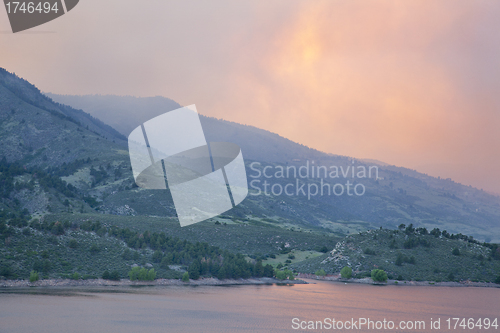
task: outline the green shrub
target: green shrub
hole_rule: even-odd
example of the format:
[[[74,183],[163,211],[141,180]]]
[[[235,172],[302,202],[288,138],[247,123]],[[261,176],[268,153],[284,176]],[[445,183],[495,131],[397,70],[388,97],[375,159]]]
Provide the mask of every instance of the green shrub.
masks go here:
[[[325,270],[323,269],[321,269],[317,271],[316,270],[315,275],[320,276],[325,276],[326,274]]]
[[[182,275],[182,281],[185,282],[189,282],[189,274],[190,273],[186,272]]]
[[[125,260],[129,260],[133,259],[133,254],[131,250],[127,248],[123,251],[122,258]]]
[[[94,244],[91,245],[93,246],[91,246],[89,251],[90,251],[91,254],[95,254],[99,252],[100,251],[100,247],[98,245]]]
[[[196,260],[189,265],[188,269],[189,275],[191,279],[195,280],[199,279],[200,275],[200,265],[198,261]]]
[[[146,268],[142,267],[143,268],[140,268],[138,275],[138,280],[142,281],[146,281],[148,277],[148,272]]]
[[[68,244],[69,247],[73,249],[74,249],[78,247],[78,244],[76,240],[75,239],[71,239]]]
[[[115,270],[110,273],[109,271],[105,271],[102,276],[102,278],[106,280],[110,280],[119,281],[120,279],[120,275],[118,271]]]
[[[163,257],[163,252],[159,251],[160,250],[156,250],[153,255],[152,258],[153,262],[160,263],[162,261]]]
[[[460,252],[458,248],[454,248],[452,252],[453,255],[458,256],[460,255]]]
[[[119,281],[121,277],[120,276],[119,272],[115,270],[113,271],[109,274],[109,280],[118,281]]]
[[[149,281],[154,281],[156,278],[156,272],[153,268],[148,271],[146,280]]]
[[[376,282],[386,282],[388,277],[387,276],[386,272],[380,269],[375,269],[371,271],[371,278]]]
[[[398,251],[397,257],[395,263],[396,266],[402,266],[402,265],[404,261],[404,256],[400,253]]]
[[[275,277],[279,280],[286,280],[284,279],[294,280],[295,278],[293,272],[290,270],[286,269],[284,270],[276,270],[275,273]]]
[[[352,268],[347,266],[345,266],[340,272],[342,278],[349,279],[352,277]]]
[[[286,274],[285,272],[281,270],[277,270],[275,273],[276,278],[279,280],[285,280],[286,278]]]
[[[130,280],[133,281],[138,280],[139,276],[139,273],[141,268],[137,266],[135,267],[133,267],[131,271],[129,271],[128,275]]]
[[[80,274],[77,272],[76,272],[71,275],[71,279],[75,280],[79,280],[80,278]]]
[[[141,268],[137,266],[132,268],[132,269],[128,274],[131,281],[137,281],[135,280],[144,281],[153,281],[156,277],[156,273],[154,269],[150,269],[149,272],[145,267]],[[111,273],[110,276],[111,278]]]
[[[364,254],[370,255],[374,255],[376,254],[375,251],[369,248],[367,248],[364,250]]]
[[[295,259],[295,256],[293,254],[289,254],[288,257],[288,259],[293,259],[291,260]]]
[[[5,278],[13,277],[13,274],[14,276],[11,266],[7,264],[1,264],[0,262],[0,276],[7,277]]]
[[[32,270],[30,273],[29,281],[32,282],[38,281],[39,279],[39,275],[37,271]]]
[[[169,268],[169,264],[171,264],[171,262],[168,257],[163,257],[162,261],[161,259],[160,267],[166,270],[167,270],[171,269]]]
[[[500,274],[495,280],[494,282],[497,284],[500,284]]]

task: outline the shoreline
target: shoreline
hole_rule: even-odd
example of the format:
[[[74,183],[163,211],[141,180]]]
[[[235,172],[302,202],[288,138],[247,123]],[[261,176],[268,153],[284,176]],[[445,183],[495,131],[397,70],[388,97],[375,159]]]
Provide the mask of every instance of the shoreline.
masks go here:
[[[98,279],[79,280],[65,279],[47,279],[34,282],[29,282],[29,280],[0,280],[0,288],[20,288],[43,287],[89,287],[93,286],[106,287],[118,287],[122,286],[126,287],[135,286],[213,286],[258,285],[287,284],[308,284],[307,282],[299,279],[291,280],[280,280],[273,278],[260,278],[238,279],[232,279],[220,280],[216,278],[201,278],[197,280],[189,280],[189,282],[183,282],[178,279],[157,279],[153,281],[131,281],[127,279],[122,279],[118,281],[106,280],[100,278]]]
[[[500,284],[481,282],[473,282],[468,280],[459,282],[407,281],[389,280],[384,283],[376,283],[370,278],[357,279],[353,278],[349,279],[344,279],[337,275],[318,276],[311,274],[299,273],[295,280],[281,280],[266,277],[260,278],[238,279],[232,279],[220,280],[216,278],[201,278],[197,280],[189,280],[189,282],[183,282],[178,279],[157,279],[153,281],[131,281],[127,279],[122,279],[118,281],[106,280],[101,278],[84,280],[60,279],[46,279],[33,282],[29,282],[29,280],[0,280],[0,288],[21,288],[44,287],[123,287],[148,286],[226,286],[249,285],[271,285],[275,284],[280,285],[310,284],[319,281],[373,285],[388,286],[419,286],[442,287],[470,287],[493,288],[500,288]],[[301,279],[311,280],[309,282],[305,281]]]
[[[361,279],[357,279],[353,278],[349,279],[344,279],[339,276],[341,275],[328,275],[323,277],[312,274],[299,273],[297,276],[298,279],[307,279],[320,281],[324,281],[344,283],[351,283],[390,286],[388,285],[399,286],[418,286],[441,287],[470,287],[493,288],[500,288],[500,284],[498,284],[491,282],[475,282],[468,280],[458,282],[452,281],[441,282],[429,281],[408,281],[388,280],[384,283],[379,283],[375,282],[369,277]]]

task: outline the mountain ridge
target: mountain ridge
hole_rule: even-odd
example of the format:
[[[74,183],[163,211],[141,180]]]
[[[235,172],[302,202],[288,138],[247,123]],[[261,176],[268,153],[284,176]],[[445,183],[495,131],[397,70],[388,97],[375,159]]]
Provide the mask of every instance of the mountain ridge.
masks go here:
[[[431,229],[437,227],[448,232],[469,234],[480,240],[500,240],[500,200],[482,191],[447,180],[437,179],[409,169],[379,165],[379,178],[353,179],[348,175],[325,179],[314,177],[305,179],[280,177],[274,173],[268,178],[262,176],[262,171],[289,167],[298,169],[313,165],[345,168],[369,166],[363,161],[344,156],[326,154],[298,144],[270,132],[213,118],[201,117],[207,141],[229,141],[240,145],[245,159],[250,190],[250,194],[241,204],[219,217],[225,221],[229,219],[243,223],[262,223],[290,230],[309,232],[335,232],[338,236],[380,227],[394,228],[403,223]],[[40,91],[25,81],[5,72],[10,90],[0,83],[0,137],[5,144],[0,147],[0,156],[6,156],[9,161],[16,161],[29,168],[39,168],[75,188],[75,198],[68,197],[56,191],[47,197],[53,201],[38,210],[41,215],[66,211],[107,214],[175,217],[175,209],[167,192],[141,189],[136,187],[131,173],[126,142],[107,127],[94,122],[99,131],[79,122],[90,118],[78,112],[64,112],[79,109],[79,104],[66,107],[40,95]],[[291,196],[259,194],[252,184],[262,187],[265,180],[277,188],[300,182],[306,186],[319,186],[323,180],[333,185],[351,181],[364,186],[366,190],[363,196],[303,195],[298,191]],[[144,105],[143,112],[131,120],[123,114],[117,118],[131,128],[167,109],[148,110]],[[22,209],[33,210],[24,190],[13,190],[7,203],[13,208],[16,197]],[[35,180],[34,175],[19,175],[11,181],[22,184]],[[175,108],[179,105],[170,100],[170,107]],[[133,113],[141,106],[134,106],[129,112]],[[117,110],[108,104],[108,112]],[[134,98],[139,105],[144,99]]]

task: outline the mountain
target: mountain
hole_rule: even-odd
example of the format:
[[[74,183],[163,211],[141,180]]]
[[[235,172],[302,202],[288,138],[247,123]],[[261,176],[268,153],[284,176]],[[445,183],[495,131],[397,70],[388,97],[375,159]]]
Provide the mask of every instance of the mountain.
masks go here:
[[[253,127],[201,115],[200,119],[208,142],[214,142],[228,141],[238,144],[244,152],[245,159],[267,162],[285,163],[296,159],[311,160],[324,158],[329,155],[296,143],[271,132]],[[129,96],[95,95],[78,96],[70,95],[60,95],[45,93],[48,97],[60,103],[70,105],[75,108],[84,110],[93,116],[112,126],[122,134],[127,137],[133,129],[150,119],[167,112],[182,107],[177,103],[167,98],[159,97],[138,98]]]
[[[409,169],[323,153],[293,142],[276,134],[253,127],[207,117],[200,117],[208,141],[227,141],[237,143],[241,147],[246,163],[250,194],[240,205],[224,214],[220,218],[243,222],[254,222],[290,230],[310,232],[333,232],[339,236],[380,227],[396,228],[401,224],[411,224],[431,230],[437,228],[452,233],[463,233],[481,240],[500,241],[500,199],[475,188],[456,183],[449,179],[437,179]],[[72,199],[57,193],[33,196],[24,190],[11,195],[19,201],[20,208],[41,216],[49,213],[78,212],[120,215],[175,217],[175,210],[170,196],[165,191],[145,190],[136,187],[131,173],[125,139],[126,132],[148,119],[180,105],[163,97],[145,98],[106,96],[63,96],[68,106],[59,103],[57,95],[45,96],[28,82],[2,69],[0,76],[0,120],[2,145],[0,151],[8,163],[17,162],[26,169],[38,168],[70,186],[75,194]],[[292,174],[307,167],[310,172],[314,167],[324,166],[330,171],[334,166],[337,170],[337,178],[310,175],[307,179]],[[329,189],[344,190],[343,195],[308,195],[307,189],[321,188],[322,182],[329,184]],[[375,167],[374,175],[363,178],[351,177],[353,169]],[[363,195],[348,195],[346,185],[347,181],[362,185]],[[117,132],[105,123],[113,114],[119,123],[122,133]],[[279,175],[279,168],[292,170],[288,175]],[[292,189],[292,195],[285,195],[283,191],[287,185]],[[26,184],[20,177],[19,184]],[[81,108],[92,113],[87,115]]]
[[[459,184],[449,179],[438,179],[407,168],[392,166],[376,160],[358,160],[348,157],[324,153],[293,142],[274,133],[253,127],[204,116],[200,117],[208,142],[229,141],[239,145],[247,162],[247,172],[250,183],[258,173],[255,169],[263,170],[266,166],[276,171],[278,166],[299,168],[314,162],[316,166],[339,167],[346,169],[353,166],[378,166],[378,179],[353,179],[366,187],[366,193],[362,197],[338,196],[315,196],[311,198],[302,195],[286,196],[250,196],[239,206],[231,211],[232,215],[240,218],[252,215],[289,228],[321,227],[343,234],[381,226],[394,228],[402,223],[456,232],[466,233],[483,240],[500,240],[500,199],[481,190]],[[104,122],[112,124],[125,136],[144,121],[179,107],[178,103],[163,97],[144,98],[94,95],[79,96],[46,94],[58,102],[83,109]],[[143,197],[137,199],[138,205],[128,204],[141,214],[165,215],[165,210],[152,208]],[[108,211],[124,205],[129,196],[122,192],[106,198],[106,203]],[[277,178],[273,175],[267,182],[283,187],[296,180],[288,178]],[[349,177],[330,178],[331,186],[338,183],[345,184]],[[309,179],[307,183],[320,185],[320,179]],[[264,178],[260,177],[260,187],[262,191]],[[251,162],[260,162],[252,167]]]
[[[113,276],[125,277],[131,266],[137,265],[157,271],[157,277],[178,277],[187,270],[195,274],[237,277],[262,274],[257,262],[299,264],[304,260],[303,272],[314,266],[334,269],[319,262],[329,258],[326,252],[335,247],[342,237],[351,237],[382,226],[395,229],[402,223],[413,227],[440,228],[440,234],[461,233],[480,239],[500,240],[499,219],[499,198],[449,180],[436,179],[412,170],[323,153],[292,142],[275,134],[252,127],[206,117],[201,118],[209,141],[230,141],[241,145],[245,159],[251,193],[240,205],[221,215],[203,222],[181,228],[176,217],[175,208],[168,191],[146,190],[137,187],[132,176],[125,136],[99,119],[104,111],[88,114],[77,105],[67,106],[45,96],[32,84],[0,68],[0,232],[0,276],[11,278],[28,278],[32,270],[41,272],[42,277],[92,278],[113,270]],[[178,105],[168,99],[156,98],[157,109],[148,112],[149,99],[126,98],[122,103],[109,102],[105,108],[110,115],[116,114],[125,128],[133,128],[141,122]],[[308,195],[293,191],[293,195],[264,194],[264,182],[268,182],[268,191],[298,184],[307,189],[327,183],[331,186],[348,182],[364,186],[364,195]],[[375,163],[378,169],[377,177],[351,179],[352,166],[370,169]],[[339,177],[318,177],[318,166],[338,167]],[[465,247],[468,268],[475,265],[469,255],[485,256],[485,248],[478,254]],[[134,103],[134,108],[144,110],[134,118],[133,110],[125,108]],[[386,248],[377,262],[390,259]],[[121,97],[104,96],[104,100],[121,101]],[[287,170],[292,173],[287,176],[280,175],[279,170]],[[397,241],[401,243],[405,235],[397,235]],[[435,248],[444,248],[446,244],[436,243]],[[474,268],[469,275],[475,277],[478,270]],[[370,239],[370,246],[375,247],[376,240]],[[209,268],[205,258],[211,258]],[[300,172],[295,178],[293,170]],[[308,177],[300,177],[308,171]]]
[[[360,278],[370,277],[371,270],[375,267],[386,271],[389,279],[420,281],[455,281],[466,280],[495,282],[500,283],[500,248],[491,244],[482,244],[463,235],[442,234],[436,230],[430,231],[409,226],[403,226],[398,230],[388,230],[384,229],[372,230],[354,235],[348,236],[338,243],[331,252],[290,265],[294,270],[311,274],[321,270],[328,274],[337,274],[345,266],[353,267],[354,277]]]
[[[26,81],[0,68],[0,119],[1,127],[0,138],[2,142],[0,153],[10,161],[22,161],[25,166],[43,164],[50,166],[54,166],[74,161],[78,157],[97,157],[103,150],[123,148],[126,144],[126,138],[108,125],[84,112],[55,102],[40,93],[38,89]]]

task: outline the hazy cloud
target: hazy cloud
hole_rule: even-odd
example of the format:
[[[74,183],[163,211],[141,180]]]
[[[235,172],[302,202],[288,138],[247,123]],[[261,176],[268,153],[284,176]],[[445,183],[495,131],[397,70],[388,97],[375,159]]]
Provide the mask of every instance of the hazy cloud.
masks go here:
[[[84,94],[93,93],[144,96],[164,95],[186,105],[196,103],[201,113],[261,127],[323,151],[363,158],[373,158],[446,177],[500,193],[500,158],[497,153],[500,147],[500,28],[500,1],[488,1],[271,1],[234,2],[228,1],[176,1],[86,0],[64,17],[32,30],[57,32],[43,33],[0,34],[0,53],[1,65],[34,83],[44,91],[67,94]],[[0,31],[10,30],[5,12],[0,12]]]

